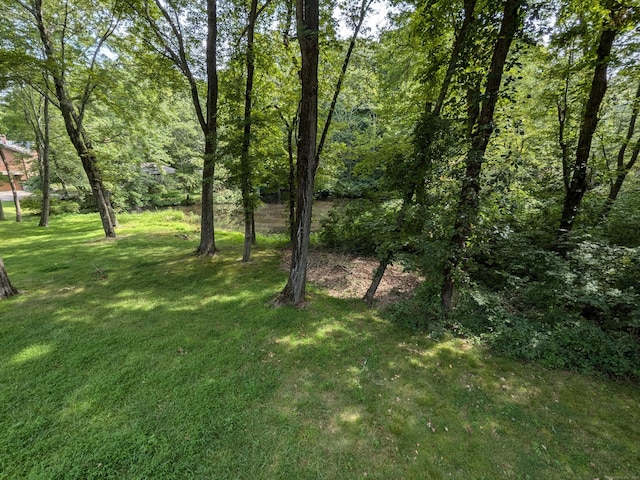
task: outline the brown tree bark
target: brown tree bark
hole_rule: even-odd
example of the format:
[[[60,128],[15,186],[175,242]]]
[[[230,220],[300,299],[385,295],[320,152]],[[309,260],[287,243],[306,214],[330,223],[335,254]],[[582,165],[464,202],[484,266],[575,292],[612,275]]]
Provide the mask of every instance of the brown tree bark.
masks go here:
[[[254,205],[252,181],[251,180],[252,170],[250,160],[250,148],[252,120],[251,116],[252,108],[253,85],[255,66],[254,37],[255,27],[258,8],[258,0],[251,0],[251,3],[247,27],[246,63],[247,73],[245,96],[244,123],[242,148],[241,155],[241,186],[244,216],[245,229],[242,262],[249,262],[251,259],[251,249],[254,237],[253,220]]]
[[[454,226],[454,230],[449,242],[449,255],[443,270],[443,284],[441,292],[442,309],[446,313],[451,310],[454,290],[454,279],[455,273],[464,252],[464,246],[473,228],[479,208],[480,176],[486,150],[494,128],[493,123],[494,113],[500,89],[506,59],[512,42],[521,24],[523,0],[506,0],[500,30],[495,44],[490,66],[487,76],[486,85],[479,117],[472,135],[471,144],[466,161],[466,170],[462,182],[461,192]]]
[[[102,177],[92,145],[84,126],[84,113],[93,87],[88,83],[80,103],[80,108],[77,110],[67,90],[63,65],[58,65],[50,69],[50,74],[53,80],[58,105],[64,120],[67,133],[80,159],[90,185],[94,202],[98,210],[106,237],[116,237],[115,228],[116,224],[115,215],[108,199],[108,194],[102,182]],[[42,0],[33,0],[32,7],[30,11],[34,17],[40,36],[46,58],[55,63],[55,56],[53,44],[49,31],[44,21]],[[109,37],[114,30],[108,30],[100,40],[100,44]],[[99,49],[95,48],[94,61]]]
[[[6,173],[7,171],[8,180],[12,193],[14,201],[16,213],[16,222],[22,222],[22,216],[19,198],[17,192],[15,184],[10,168],[9,164],[4,153],[4,150],[2,146],[0,146],[0,157],[5,167]]]
[[[451,54],[448,65],[433,112],[436,117],[440,115],[450,84],[466,39],[467,34],[474,19],[474,12],[477,0],[464,0],[464,17],[460,29],[456,35],[453,45]]]
[[[616,13],[613,9],[610,13],[610,20],[604,28],[600,36],[599,41],[593,79],[591,85],[589,97],[586,103],[582,120],[576,153],[576,160],[573,167],[571,177],[564,201],[563,210],[555,241],[555,246],[558,251],[563,252],[567,250],[569,237],[583,197],[587,189],[588,162],[594,133],[598,124],[598,113],[608,85],[607,78],[607,72],[612,46],[620,28],[614,20]]]
[[[213,202],[213,187],[216,161],[217,157],[217,120],[218,98],[217,49],[218,30],[217,25],[217,0],[207,0],[207,14],[208,22],[206,58],[207,74],[207,89],[206,112],[203,114],[200,108],[199,97],[195,79],[188,68],[184,72],[190,82],[193,102],[200,119],[201,127],[205,135],[205,148],[203,174],[202,193],[201,239],[197,251],[197,255],[212,255],[216,254]],[[187,60],[183,58],[185,67]]]
[[[618,152],[616,170],[616,176],[615,180],[611,185],[608,197],[604,205],[601,215],[603,218],[607,217],[617,197],[628,174],[635,165],[637,161],[640,150],[640,139],[637,140],[632,150],[631,158],[625,163],[626,150],[634,135],[637,120],[640,109],[640,84],[635,95],[633,107],[626,136]]]
[[[299,121],[297,174],[298,184],[296,204],[296,213],[290,270],[287,283],[275,301],[276,305],[300,305],[305,299],[307,263],[310,237],[312,206],[315,175],[318,165],[316,152],[317,136],[318,108],[319,6],[319,0],[296,0],[297,31],[302,60],[300,73],[301,81],[301,96]]]
[[[25,117],[33,130],[37,145],[39,167],[42,195],[42,209],[40,217],[39,226],[43,227],[47,227],[49,222],[50,206],[50,164],[49,160],[50,142],[50,125],[49,106],[50,102],[49,98],[45,95],[36,94],[38,99],[37,102],[34,98],[34,94],[30,94],[27,99],[28,109],[25,105]]]
[[[50,207],[51,203],[50,186],[51,183],[50,176],[51,171],[50,166],[50,129],[49,106],[49,99],[45,96],[43,99],[43,121],[42,136],[39,140],[39,153],[41,169],[42,193],[42,210],[39,223],[40,227],[47,227],[49,223]]]
[[[0,299],[8,298],[19,293],[17,289],[12,285],[10,281],[3,262],[2,258],[0,256]]]

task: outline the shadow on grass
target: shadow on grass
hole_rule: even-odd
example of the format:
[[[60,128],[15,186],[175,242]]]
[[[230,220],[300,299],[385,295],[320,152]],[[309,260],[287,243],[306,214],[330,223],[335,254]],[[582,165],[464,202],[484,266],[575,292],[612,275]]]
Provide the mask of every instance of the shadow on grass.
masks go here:
[[[26,236],[13,249],[16,283],[26,285],[26,293],[0,305],[0,399],[0,478],[185,478],[274,479],[337,478],[589,478],[630,475],[639,468],[638,387],[543,370],[491,357],[480,348],[456,339],[436,342],[424,336],[413,336],[386,323],[358,302],[332,299],[311,287],[308,309],[272,308],[269,303],[286,280],[276,251],[258,246],[251,264],[240,264],[240,235],[219,235],[222,254],[211,259],[193,256],[197,239],[175,235],[192,227],[172,224],[149,235],[132,229],[116,241],[103,241],[79,225],[75,233],[62,227],[57,245],[26,228],[16,228]]]

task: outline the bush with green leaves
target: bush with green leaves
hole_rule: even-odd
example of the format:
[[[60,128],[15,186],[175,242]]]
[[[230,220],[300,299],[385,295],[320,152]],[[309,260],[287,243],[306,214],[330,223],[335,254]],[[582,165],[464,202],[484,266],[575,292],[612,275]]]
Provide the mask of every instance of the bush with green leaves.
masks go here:
[[[81,209],[81,203],[75,199],[62,199],[54,197],[50,199],[50,207],[49,211],[50,215],[71,214],[79,213]],[[21,206],[23,210],[27,210],[34,215],[40,215],[42,208],[42,197],[38,195],[30,195],[32,196],[24,197],[20,202]]]
[[[636,188],[629,191],[619,197],[613,205],[603,229],[606,236],[612,243],[633,247],[640,246],[640,230],[637,225],[640,225],[640,187],[636,186]]]
[[[450,320],[452,327],[460,334],[481,338],[499,352],[517,358],[534,361],[553,367],[571,369],[589,373],[600,372],[612,376],[640,378],[640,293],[636,290],[640,282],[640,249],[611,245],[585,237],[579,240],[565,258],[553,252],[536,246],[524,236],[512,234],[496,240],[477,258],[473,276],[473,283],[463,290],[458,307]]]
[[[368,200],[357,200],[338,206],[330,211],[326,218],[322,220],[319,236],[319,243],[323,247],[339,251],[372,256],[376,255],[382,239],[393,236],[398,203],[393,201],[389,202],[379,203]]]

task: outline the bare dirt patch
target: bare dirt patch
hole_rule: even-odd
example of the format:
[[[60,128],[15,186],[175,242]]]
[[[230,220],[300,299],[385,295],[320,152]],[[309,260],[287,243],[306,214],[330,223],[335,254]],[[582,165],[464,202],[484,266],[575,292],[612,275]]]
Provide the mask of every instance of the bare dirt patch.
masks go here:
[[[352,255],[313,250],[309,254],[307,277],[308,281],[323,288],[330,296],[338,298],[363,298],[371,283],[378,261],[374,259]],[[398,265],[389,265],[375,295],[374,303],[381,308],[412,296],[415,289],[422,282],[422,278],[412,273],[403,271],[402,267]],[[284,271],[289,269],[291,255],[289,251],[284,251],[282,256],[281,267]]]

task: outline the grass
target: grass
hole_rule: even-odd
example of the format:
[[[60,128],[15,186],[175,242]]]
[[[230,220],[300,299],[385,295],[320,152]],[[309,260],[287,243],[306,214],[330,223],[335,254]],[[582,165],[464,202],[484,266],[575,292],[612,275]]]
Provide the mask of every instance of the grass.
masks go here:
[[[640,390],[637,385],[545,369],[500,358],[457,338],[437,342],[402,331],[359,302],[333,299],[311,286],[307,309],[272,308],[270,302],[287,280],[279,268],[280,237],[261,237],[252,264],[241,264],[241,234],[218,232],[216,241],[222,252],[214,258],[195,258],[197,221],[181,213],[170,211],[121,216],[118,240],[104,240],[97,215],[53,217],[49,229],[38,228],[35,217],[17,225],[9,203],[4,203],[8,221],[0,223],[0,251],[12,281],[23,294],[0,302],[0,479],[62,479],[450,479],[554,479],[637,478],[640,474]]]

